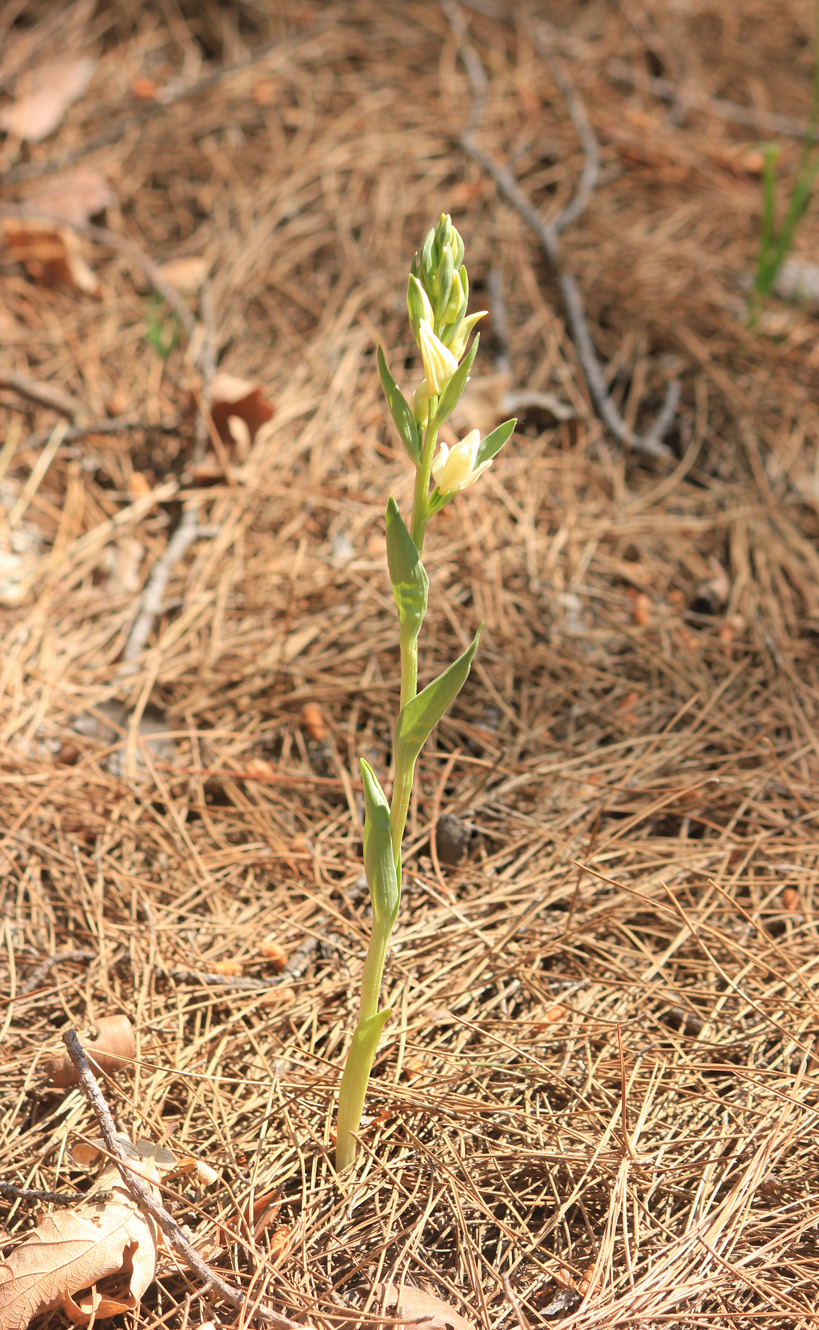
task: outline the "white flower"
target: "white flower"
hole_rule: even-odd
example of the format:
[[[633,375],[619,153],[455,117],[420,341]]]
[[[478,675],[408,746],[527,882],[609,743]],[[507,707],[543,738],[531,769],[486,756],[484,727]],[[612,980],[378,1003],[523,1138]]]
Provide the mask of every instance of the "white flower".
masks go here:
[[[458,368],[458,361],[451,351],[441,342],[426,319],[422,319],[419,325],[418,340],[424,367],[426,381],[430,395],[438,397]]]
[[[461,441],[449,448],[445,443],[441,442],[439,450],[433,462],[432,471],[434,482],[442,494],[454,493],[469,487],[493,463],[491,458],[476,466],[477,455],[480,444],[480,433],[478,429],[473,429]]]

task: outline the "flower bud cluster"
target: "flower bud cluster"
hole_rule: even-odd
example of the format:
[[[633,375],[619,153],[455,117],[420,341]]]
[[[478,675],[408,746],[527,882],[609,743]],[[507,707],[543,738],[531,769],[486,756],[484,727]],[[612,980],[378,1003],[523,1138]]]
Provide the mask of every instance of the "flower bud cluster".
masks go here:
[[[410,323],[424,362],[425,380],[417,394],[419,399],[439,396],[454,373],[466,349],[467,342],[475,325],[485,312],[467,316],[469,289],[467,270],[463,264],[464,244],[449,215],[443,215],[438,225],[429,231],[419,254],[415,257],[408,283],[407,300]],[[419,423],[424,423],[423,416],[416,412]]]

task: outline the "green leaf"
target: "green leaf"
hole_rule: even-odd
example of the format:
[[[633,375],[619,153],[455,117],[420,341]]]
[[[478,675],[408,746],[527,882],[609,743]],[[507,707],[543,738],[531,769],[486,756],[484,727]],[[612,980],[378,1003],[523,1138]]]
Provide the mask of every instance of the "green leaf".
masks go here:
[[[383,1028],[391,1013],[391,1009],[385,1009],[378,1013],[362,1019],[355,1030],[348,1053],[339,1091],[337,1126],[336,1167],[341,1171],[354,1161],[356,1145],[354,1135],[359,1129],[370,1074]]]
[[[470,349],[454,374],[445,387],[439,399],[433,427],[438,427],[444,422],[456,405],[464,389],[477,351],[480,335],[477,334]]]
[[[516,423],[516,418],[505,422],[499,426],[484,438],[480,442],[476,457],[476,467],[497,455],[514,431]]]
[[[385,795],[371,767],[365,760],[361,758],[365,806],[364,849],[365,871],[370,893],[375,926],[390,930],[397,914],[400,896],[390,826],[390,809]]]
[[[481,625],[468,649],[437,678],[429,684],[400,711],[396,724],[394,743],[396,758],[409,765],[414,764],[426,740],[454,700],[467,678],[482,630]]]
[[[420,431],[407,402],[391,375],[386,363],[381,347],[377,351],[378,368],[382,386],[392,417],[410,459],[417,467],[420,462]]]
[[[427,608],[429,581],[414,540],[403,522],[395,500],[391,496],[386,509],[386,538],[389,573],[401,628],[407,628],[412,639],[418,636]]]

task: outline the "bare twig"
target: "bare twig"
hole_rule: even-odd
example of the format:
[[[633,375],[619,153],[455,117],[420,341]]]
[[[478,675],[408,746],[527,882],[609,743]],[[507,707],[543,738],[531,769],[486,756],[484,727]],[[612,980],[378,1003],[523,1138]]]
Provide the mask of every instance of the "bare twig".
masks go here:
[[[56,411],[73,421],[82,414],[82,404],[75,398],[56,386],[33,379],[28,376],[0,367],[0,387],[10,389],[28,400]]]
[[[259,980],[246,976],[231,976],[210,972],[200,972],[189,970],[176,970],[168,971],[157,965],[154,970],[159,977],[167,976],[177,983],[190,983],[205,984],[243,991],[265,991],[281,986],[284,980],[278,976],[273,980]]]
[[[90,949],[74,949],[58,952],[42,961],[29,976],[25,983],[20,986],[19,992],[20,996],[26,996],[33,992],[54,967],[63,962],[90,960],[94,960],[99,953]]]
[[[179,432],[180,424],[178,420],[169,420],[154,422],[135,417],[112,417],[104,419],[87,421],[70,425],[66,428],[62,437],[64,442],[71,441],[93,435],[110,435],[136,430],[152,431],[162,434],[174,434]],[[45,433],[28,435],[25,441],[26,446],[32,448],[42,446],[51,438],[51,431]]]
[[[40,1201],[61,1207],[70,1207],[86,1199],[83,1192],[56,1192],[31,1188],[23,1188],[4,1181],[0,1181],[0,1194],[11,1199],[19,1199],[25,1201]],[[95,1199],[99,1200],[104,1193],[95,1193]]]
[[[112,1156],[125,1185],[141,1210],[155,1220],[175,1253],[208,1285],[227,1302],[281,1330],[310,1330],[303,1325],[259,1305],[251,1305],[244,1291],[225,1282],[220,1275],[206,1264],[191,1245],[180,1226],[160,1203],[154,1199],[148,1186],[131,1167],[118,1136],[112,1115],[75,1032],[72,1028],[63,1035],[63,1041],[79,1076],[82,1089],[96,1117],[107,1148]]]
[[[752,128],[759,133],[772,133],[784,135],[803,140],[809,128],[807,120],[802,120],[766,110],[759,106],[743,106],[723,98],[710,96],[693,88],[679,87],[663,77],[653,77],[642,71],[638,71],[622,60],[612,60],[607,67],[607,72],[614,78],[655,96],[662,101],[685,110],[696,110],[712,114],[724,120]]]
[[[196,509],[188,505],[184,510],[181,520],[165,550],[154,566],[143,593],[139,610],[123,651],[123,661],[129,664],[129,668],[122,673],[131,673],[133,668],[130,664],[141,654],[144,649],[161,608],[168,581],[175,564],[183,558],[191,544],[195,542],[200,535]]]
[[[486,79],[482,66],[454,0],[440,0],[456,37],[472,89],[473,107],[468,128],[461,133],[459,141],[464,150],[494,179],[499,191],[534,230],[555,277],[563,304],[568,325],[595,409],[606,426],[619,443],[645,455],[656,457],[671,456],[671,450],[661,440],[673,422],[679,399],[680,385],[675,381],[669,384],[663,405],[656,419],[646,432],[639,434],[632,430],[622,417],[607,388],[603,369],[593,343],[580,290],[575,278],[563,262],[559,244],[559,233],[585,209],[598,179],[598,152],[596,139],[579,97],[565,75],[555,75],[584,150],[586,161],[578,190],[556,219],[546,223],[522,191],[511,172],[478,145],[476,134],[484,112]]]

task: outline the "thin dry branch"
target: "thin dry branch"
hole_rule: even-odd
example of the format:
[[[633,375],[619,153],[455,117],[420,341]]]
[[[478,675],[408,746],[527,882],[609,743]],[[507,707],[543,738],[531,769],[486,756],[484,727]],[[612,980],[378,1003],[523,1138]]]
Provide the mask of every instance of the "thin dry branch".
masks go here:
[[[181,1227],[161,1204],[154,1199],[149,1188],[137,1173],[119,1141],[113,1117],[74,1030],[68,1030],[62,1037],[69,1055],[77,1071],[84,1094],[98,1121],[104,1142],[112,1157],[124,1182],[140,1209],[154,1219],[167,1239],[172,1249],[188,1267],[229,1304],[279,1330],[311,1330],[305,1323],[296,1322],[250,1301],[242,1290],[228,1283],[201,1259],[185,1235]]]
[[[674,422],[680,398],[680,383],[675,379],[668,385],[663,404],[653,424],[643,433],[634,432],[622,418],[606,386],[604,371],[595,349],[578,282],[563,261],[558,235],[586,209],[597,182],[599,157],[597,142],[581,100],[565,73],[556,76],[584,150],[585,162],[578,190],[554,221],[546,222],[526,197],[509,169],[499,163],[477,143],[476,132],[483,119],[486,94],[486,77],[455,0],[442,0],[442,6],[453,28],[470,82],[473,98],[469,127],[461,133],[458,140],[465,151],[493,178],[499,190],[535,232],[551,268],[560,292],[569,328],[594,406],[608,429],[620,444],[645,455],[659,458],[672,456],[671,451],[662,441]]]
[[[140,606],[123,651],[123,662],[129,667],[122,671],[123,675],[134,671],[133,663],[143,652],[157,617],[161,611],[167,583],[176,563],[183,559],[189,548],[200,536],[200,532],[196,508],[190,504],[184,508],[181,520],[162,555],[155,564],[141,598]]]
[[[82,413],[82,404],[71,395],[55,385],[43,382],[0,366],[0,387],[7,388],[30,401],[57,411],[73,422]]]

